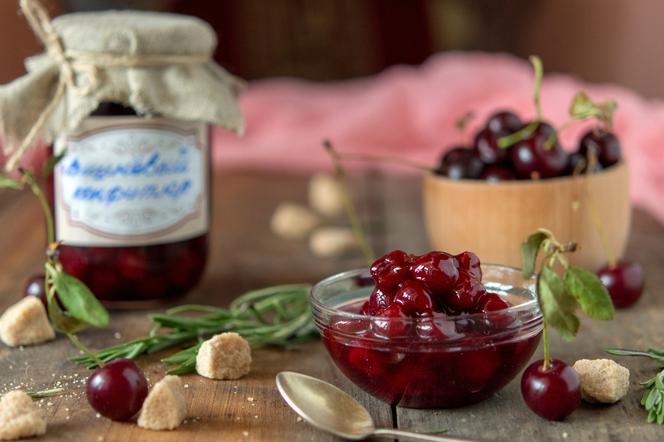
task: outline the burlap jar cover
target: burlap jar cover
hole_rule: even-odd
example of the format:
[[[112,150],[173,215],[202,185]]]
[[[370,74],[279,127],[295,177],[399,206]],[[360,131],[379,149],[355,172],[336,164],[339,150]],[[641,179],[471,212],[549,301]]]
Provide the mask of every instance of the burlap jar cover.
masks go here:
[[[219,125],[236,132],[243,132],[243,121],[236,99],[243,83],[210,59],[217,44],[215,33],[208,24],[194,17],[171,14],[130,11],[113,11],[93,13],[74,13],[60,16],[51,21],[37,0],[20,0],[21,9],[35,32],[45,45],[46,53],[26,59],[27,75],[0,87],[0,132],[4,140],[3,151],[9,158],[5,167],[11,170],[38,137],[49,143],[59,134],[70,133],[103,102],[117,102],[133,108],[141,115],[148,117],[155,115],[187,121],[199,121]]]

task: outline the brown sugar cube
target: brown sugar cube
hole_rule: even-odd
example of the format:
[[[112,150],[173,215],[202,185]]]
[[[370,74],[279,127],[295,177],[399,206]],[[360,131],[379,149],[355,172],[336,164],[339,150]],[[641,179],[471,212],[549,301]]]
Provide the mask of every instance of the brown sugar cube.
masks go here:
[[[16,390],[3,395],[0,399],[0,440],[6,441],[41,435],[45,434],[47,425],[45,420],[40,410],[29,395],[22,391]]]
[[[603,403],[615,403],[625,396],[629,388],[629,379],[630,373],[628,369],[609,359],[598,359],[594,360],[582,359],[575,362],[573,367],[577,372],[580,378],[582,398],[588,402],[594,403],[598,402]]]
[[[138,420],[138,424],[140,427],[152,430],[172,430],[178,427],[182,423],[186,416],[186,404],[184,396],[184,388],[181,379],[177,376],[167,375],[155,385],[149,393],[143,404]]]
[[[24,298],[20,301],[7,309],[4,314],[0,317],[0,339],[7,345],[12,347],[22,345],[36,344],[48,341],[55,338],[55,333],[50,323],[45,309],[41,301],[35,297],[30,296]]]
[[[249,343],[237,333],[228,332],[216,335],[202,344],[199,350],[196,361],[196,371],[202,376],[212,379],[226,380],[233,379],[238,379],[249,373],[252,360],[251,355],[251,349]]]

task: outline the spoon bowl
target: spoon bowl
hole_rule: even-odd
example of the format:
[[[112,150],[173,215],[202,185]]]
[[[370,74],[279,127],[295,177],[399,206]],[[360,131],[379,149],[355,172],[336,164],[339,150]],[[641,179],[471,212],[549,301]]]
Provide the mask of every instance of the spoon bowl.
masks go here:
[[[337,387],[318,379],[303,374],[292,372],[280,372],[276,378],[277,387],[281,395],[291,408],[297,412],[303,419],[318,429],[335,434],[350,440],[362,440],[373,434],[375,427],[372,417],[364,407],[349,395]]]
[[[345,392],[331,384],[310,376],[294,372],[285,371],[277,374],[276,379],[277,388],[283,398],[293,410],[311,425],[321,430],[349,440],[362,440],[371,436],[408,438],[414,440],[437,442],[473,442],[473,440],[458,437],[436,436],[393,429],[377,429],[372,418],[367,409]]]

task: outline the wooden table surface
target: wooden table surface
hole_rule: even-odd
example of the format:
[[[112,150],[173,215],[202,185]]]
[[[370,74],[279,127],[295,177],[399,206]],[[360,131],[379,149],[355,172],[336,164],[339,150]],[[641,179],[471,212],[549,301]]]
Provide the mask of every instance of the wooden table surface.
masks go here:
[[[239,381],[211,381],[192,374],[185,377],[189,415],[187,423],[174,432],[150,432],[130,423],[118,423],[96,416],[85,400],[84,388],[87,371],[68,362],[67,357],[77,354],[67,340],[61,337],[51,344],[15,349],[0,347],[0,392],[20,386],[32,390],[61,385],[68,389],[65,395],[40,401],[48,417],[48,433],[42,440],[65,441],[219,441],[315,441],[335,440],[300,421],[278,396],[273,379],[280,370],[294,370],[329,380],[354,396],[369,408],[378,425],[419,430],[447,428],[449,433],[489,440],[511,441],[584,440],[609,441],[664,441],[664,427],[647,424],[639,402],[642,393],[637,381],[653,375],[656,366],[646,360],[622,360],[633,371],[629,396],[614,406],[591,406],[585,404],[564,422],[550,422],[536,417],[522,402],[517,379],[492,398],[476,405],[453,410],[425,411],[391,407],[358,390],[335,369],[319,341],[292,350],[262,349],[255,352],[252,372]],[[364,265],[361,256],[328,261],[311,256],[304,242],[288,242],[273,237],[267,228],[270,215],[279,202],[287,200],[305,202],[307,177],[301,176],[235,171],[215,175],[213,246],[205,279],[186,301],[224,306],[245,290],[287,282],[315,282],[326,275]],[[645,266],[648,286],[644,298],[635,308],[619,312],[611,323],[584,322],[578,339],[570,345],[553,338],[552,351],[555,356],[571,362],[582,357],[602,357],[605,346],[664,347],[664,293],[664,228],[643,212],[636,211],[628,256]],[[372,240],[378,252],[398,247],[417,253],[427,249],[421,216],[418,179],[366,174],[354,184],[364,218],[373,226]],[[40,271],[44,240],[40,223],[40,212],[32,197],[4,191],[0,193],[0,311],[19,299],[25,278]],[[85,331],[81,338],[92,347],[105,346],[145,334],[149,327],[145,311],[113,312],[111,329]],[[156,358],[139,360],[152,384],[163,376],[164,368]]]

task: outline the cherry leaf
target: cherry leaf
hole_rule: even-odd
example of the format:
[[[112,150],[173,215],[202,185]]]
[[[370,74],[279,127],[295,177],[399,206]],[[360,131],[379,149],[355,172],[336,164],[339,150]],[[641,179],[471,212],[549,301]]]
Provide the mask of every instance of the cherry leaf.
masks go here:
[[[565,286],[558,276],[551,270],[545,267],[538,279],[537,290],[539,304],[546,321],[559,332],[564,339],[570,341],[574,339],[578,331],[580,323],[578,318],[573,311],[576,309],[576,303],[574,299],[566,293]]]
[[[62,272],[58,272],[55,276],[54,283],[56,291],[61,302],[71,317],[75,318],[87,324],[97,327],[107,327],[110,323],[110,317],[108,312],[83,282],[72,276]]]
[[[564,279],[565,287],[569,292],[578,302],[585,314],[592,319],[605,320],[611,320],[614,316],[614,308],[607,290],[598,277],[594,274],[580,267],[570,266],[565,273]]]
[[[549,238],[550,234],[541,230],[539,230],[532,234],[522,243],[521,247],[522,267],[523,267],[522,271],[524,278],[528,279],[534,274],[537,257],[540,248],[543,241]]]
[[[45,178],[49,177],[57,165],[64,157],[67,153],[66,148],[58,154],[54,156],[50,156],[47,161],[43,169],[43,175]]]

